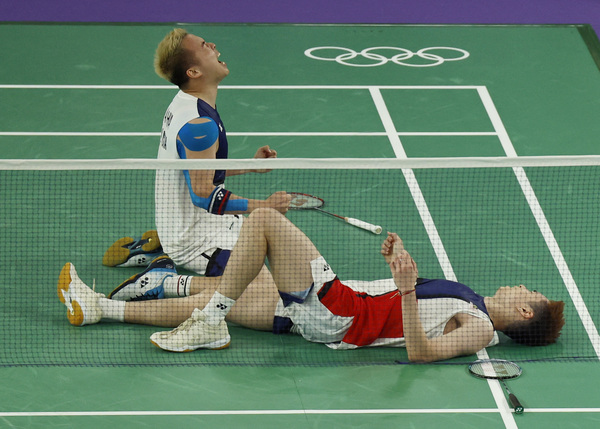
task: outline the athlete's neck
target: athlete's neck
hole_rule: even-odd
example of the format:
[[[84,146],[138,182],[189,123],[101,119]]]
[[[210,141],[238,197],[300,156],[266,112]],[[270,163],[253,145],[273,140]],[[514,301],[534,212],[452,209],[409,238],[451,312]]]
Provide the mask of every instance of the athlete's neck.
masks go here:
[[[190,88],[182,89],[182,91],[186,93],[202,100],[211,106],[211,107],[216,108],[216,101],[217,97],[218,87],[214,87],[206,88],[207,87],[199,88]]]
[[[498,304],[493,297],[484,297],[484,302],[490,318],[496,330],[503,330],[507,324],[503,316],[503,312],[499,308]]]

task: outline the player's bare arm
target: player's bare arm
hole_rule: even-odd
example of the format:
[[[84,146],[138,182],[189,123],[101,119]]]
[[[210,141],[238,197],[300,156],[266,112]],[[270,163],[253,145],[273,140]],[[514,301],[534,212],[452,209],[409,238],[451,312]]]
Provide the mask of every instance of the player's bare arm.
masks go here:
[[[266,146],[260,147],[257,151],[253,158],[256,159],[264,159],[277,158],[277,150],[272,149],[267,145]],[[227,176],[231,176],[244,174],[251,173],[267,173],[271,171],[271,169],[252,169],[248,170],[227,170]]]
[[[415,285],[418,275],[417,265],[407,251],[403,250],[394,257],[390,264],[390,268],[396,285],[402,296],[402,309],[404,334],[409,361],[417,362],[432,362],[475,353],[488,345],[494,335],[493,327],[486,321],[467,314],[458,314],[449,321],[442,336],[431,339],[427,337],[420,320],[415,289]]]
[[[230,211],[229,214],[237,214],[250,213],[258,208],[272,208],[283,214],[287,212],[291,198],[285,191],[280,191],[273,194],[264,200],[248,199],[248,203],[247,210],[242,212]],[[209,198],[215,187],[213,183],[214,170],[190,170],[190,179],[193,192],[198,196],[204,198]],[[204,150],[199,151],[195,151],[185,148],[187,159],[215,159],[219,145],[217,139],[217,142]],[[267,157],[269,149],[266,145],[257,152]],[[243,197],[232,194],[228,199],[244,199]],[[273,151],[275,157],[277,151]]]

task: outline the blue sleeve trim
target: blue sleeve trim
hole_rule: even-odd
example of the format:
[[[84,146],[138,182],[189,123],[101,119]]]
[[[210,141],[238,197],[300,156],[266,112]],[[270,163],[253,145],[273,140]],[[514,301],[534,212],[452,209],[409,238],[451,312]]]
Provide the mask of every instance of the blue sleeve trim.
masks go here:
[[[184,171],[184,174],[192,202],[196,206],[204,209],[213,214],[222,215],[228,212],[245,212],[248,208],[248,199],[230,199],[232,193],[221,186],[216,187],[208,198],[201,197],[194,193],[192,187],[190,177],[188,171]]]
[[[207,210],[209,205],[210,199],[201,197],[194,193],[191,182],[190,176],[188,170],[184,170],[183,172],[186,182],[190,195],[192,203],[196,206]]]
[[[186,123],[179,131],[177,141],[177,150],[178,154],[181,159],[186,159],[186,149],[193,151],[200,151],[208,149],[217,142],[219,135],[219,130],[217,124],[213,119],[206,117],[201,117],[209,121],[200,124]],[[204,209],[213,214],[222,215],[228,212],[245,212],[248,208],[248,199],[230,199],[231,192],[227,190],[221,185],[217,186],[208,198],[201,197],[194,193],[188,169],[183,172],[190,195],[192,203],[196,206]]]
[[[248,209],[248,200],[246,199],[229,199],[229,200],[225,209],[226,211],[233,212],[246,212]]]
[[[228,211],[230,212],[235,211],[243,212],[247,210],[248,204],[248,200],[244,199],[230,199],[232,193],[225,189],[222,185],[215,188],[210,197],[209,207],[206,209],[211,213],[221,215]]]
[[[189,151],[202,151],[208,149],[216,143],[219,137],[219,129],[216,123],[213,119],[206,117],[200,118],[208,121],[201,123],[187,123],[178,131],[178,139]]]

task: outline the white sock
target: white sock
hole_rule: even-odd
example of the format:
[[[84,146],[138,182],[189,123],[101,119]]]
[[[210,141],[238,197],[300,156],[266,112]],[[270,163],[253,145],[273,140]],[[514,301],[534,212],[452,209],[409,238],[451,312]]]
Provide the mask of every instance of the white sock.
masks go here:
[[[105,298],[99,298],[98,303],[102,312],[102,322],[124,322],[125,314],[125,307],[126,301],[121,301],[113,300]]]
[[[223,321],[233,305],[234,305],[236,301],[223,295],[217,291],[210,300],[206,306],[203,310],[206,316],[205,323],[212,325],[218,325],[222,321]]]
[[[163,285],[165,296],[167,298],[183,297],[190,296],[190,292],[193,276],[178,275],[174,275],[165,279]]]

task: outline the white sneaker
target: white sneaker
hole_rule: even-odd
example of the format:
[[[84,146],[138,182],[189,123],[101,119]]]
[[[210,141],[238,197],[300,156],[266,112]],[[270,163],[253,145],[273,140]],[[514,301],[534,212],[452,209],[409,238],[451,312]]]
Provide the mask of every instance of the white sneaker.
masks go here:
[[[62,269],[58,279],[57,293],[61,302],[65,304],[68,310],[67,317],[70,323],[76,326],[81,326],[89,324],[94,324],[100,321],[102,314],[98,301],[98,297],[104,297],[104,295],[95,292],[81,281],[78,276],[74,266],[70,263],[66,263]]]
[[[151,342],[156,346],[166,351],[179,352],[190,352],[202,348],[214,350],[224,349],[230,345],[230,337],[226,323],[223,319],[219,325],[210,325],[204,322],[206,315],[199,309],[195,309],[190,317],[176,328],[170,331],[163,331],[154,333],[150,338]]]

